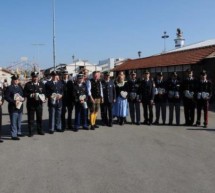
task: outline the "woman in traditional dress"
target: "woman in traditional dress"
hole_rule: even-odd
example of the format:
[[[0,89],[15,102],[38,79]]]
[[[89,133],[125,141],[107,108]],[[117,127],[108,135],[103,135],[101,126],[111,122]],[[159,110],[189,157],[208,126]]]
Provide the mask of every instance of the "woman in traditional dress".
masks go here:
[[[113,110],[113,115],[118,118],[118,121],[120,125],[123,125],[125,121],[125,119],[128,114],[128,103],[127,99],[128,89],[127,82],[125,80],[125,76],[123,72],[120,72],[117,77],[116,82],[115,80],[116,96],[116,102],[114,103]]]

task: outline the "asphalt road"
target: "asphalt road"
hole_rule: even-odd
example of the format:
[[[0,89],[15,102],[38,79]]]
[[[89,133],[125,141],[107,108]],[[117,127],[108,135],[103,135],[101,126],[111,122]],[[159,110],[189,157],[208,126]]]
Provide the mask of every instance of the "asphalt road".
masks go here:
[[[108,127],[101,127],[93,131],[80,130],[77,134],[69,130],[63,133],[47,134],[43,136],[36,135],[32,138],[24,137],[19,141],[11,141],[9,135],[9,119],[7,111],[6,103],[3,108],[3,132],[4,143],[0,144],[0,193],[211,193],[215,192],[215,113],[210,112],[209,117],[209,127],[206,129],[199,127],[171,126],[132,126],[128,124],[123,126],[115,125],[112,128]],[[47,130],[48,110],[45,104],[44,109],[44,125]],[[27,132],[26,117],[26,113],[23,116],[23,131]],[[183,110],[180,115],[183,119]]]

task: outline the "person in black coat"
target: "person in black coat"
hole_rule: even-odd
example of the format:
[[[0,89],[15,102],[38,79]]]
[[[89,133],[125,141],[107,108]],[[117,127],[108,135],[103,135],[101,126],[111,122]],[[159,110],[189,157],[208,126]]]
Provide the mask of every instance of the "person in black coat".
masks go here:
[[[21,139],[19,137],[25,136],[22,134],[21,127],[22,116],[23,110],[23,106],[24,96],[23,89],[19,84],[19,77],[18,75],[14,75],[10,78],[12,78],[12,82],[10,86],[9,85],[5,91],[5,99],[8,103],[8,109],[10,117],[11,134],[12,140],[17,140]]]
[[[148,70],[147,69],[144,73],[144,78],[141,82],[140,87],[140,97],[143,105],[144,113],[144,122],[142,123],[146,124],[151,125],[153,121],[153,112],[154,94],[154,83],[150,78],[150,74]]]
[[[3,142],[2,137],[2,107],[4,100],[4,91],[2,87],[0,87],[0,143],[2,143]]]
[[[36,122],[37,132],[39,135],[43,135],[45,134],[42,126],[42,120],[43,108],[43,104],[45,101],[45,85],[41,82],[39,82],[39,77],[38,79],[39,73],[40,72],[33,72],[31,73],[32,81],[26,83],[25,87],[24,88],[24,95],[27,99],[27,105],[28,123],[29,137],[32,137],[34,134],[34,115],[36,112]]]
[[[128,82],[128,96],[129,108],[131,120],[131,124],[135,124],[140,125],[140,102],[139,91],[140,82],[136,77],[136,72],[134,71],[133,70],[130,74],[130,80]]]
[[[166,115],[167,97],[167,93],[166,82],[163,78],[163,76],[162,72],[158,72],[156,77],[154,81],[155,85],[155,98],[154,98],[156,113],[156,119],[154,123],[155,125],[159,124],[160,114],[162,115],[162,122],[164,126],[166,122]]]
[[[103,91],[104,99],[103,103],[101,105],[101,115],[103,124],[108,126],[111,127],[112,127],[113,112],[112,114],[113,103],[116,101],[116,93],[114,81],[110,80],[110,73],[107,71],[103,73],[104,75],[104,79],[100,82],[102,83],[102,87]]]
[[[61,81],[63,85],[63,89],[62,106],[62,112],[61,116],[62,126],[62,130],[66,130],[66,112],[68,112],[67,117],[67,125],[69,130],[71,130],[73,129],[72,124],[72,113],[74,105],[73,92],[73,80],[69,80],[69,75],[68,71],[63,71],[63,79]]]
[[[207,128],[208,124],[208,115],[209,105],[209,101],[212,95],[212,83],[207,78],[207,72],[204,70],[203,70],[200,75],[200,80],[197,85],[198,85],[197,88],[197,117],[196,126],[200,126],[201,124],[201,112],[203,109],[204,113],[204,128]]]
[[[59,76],[58,72],[54,71],[51,73],[52,79],[52,80],[47,82],[45,85],[46,92],[46,96],[48,99],[49,118],[49,133],[53,135],[54,131],[61,132],[63,132],[61,125],[61,121],[62,103],[63,89],[63,85],[61,81],[59,80]]]
[[[176,124],[176,125],[180,125],[180,111],[181,95],[182,97],[181,90],[181,82],[176,72],[174,72],[171,74],[171,78],[168,80],[167,85],[168,96],[169,110],[169,125],[172,125],[173,123],[174,108],[175,108]]]
[[[193,76],[193,72],[191,69],[187,69],[186,72],[186,78],[182,81],[181,90],[182,88],[183,101],[184,109],[185,121],[185,125],[187,126],[191,126],[194,124],[195,114],[196,101],[193,99],[195,99],[194,97],[196,94],[197,81],[195,80]]]

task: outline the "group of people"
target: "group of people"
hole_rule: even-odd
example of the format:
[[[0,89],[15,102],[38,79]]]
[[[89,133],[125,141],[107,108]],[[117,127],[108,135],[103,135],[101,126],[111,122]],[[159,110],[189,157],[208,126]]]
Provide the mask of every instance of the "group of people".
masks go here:
[[[117,117],[117,122],[120,126],[124,124],[128,115],[128,108],[132,124],[141,125],[141,120],[140,107],[142,103],[144,119],[143,124],[151,125],[153,124],[158,125],[161,117],[161,124],[166,125],[166,110],[169,106],[169,118],[168,125],[173,125],[173,117],[175,112],[176,125],[180,125],[180,105],[182,100],[184,105],[185,125],[190,126],[194,125],[201,126],[201,111],[204,110],[204,119],[203,126],[207,128],[208,122],[208,115],[209,101],[212,95],[212,87],[211,83],[207,78],[207,72],[203,70],[198,79],[193,78],[193,70],[187,69],[185,80],[180,80],[176,72],[172,72],[170,79],[164,80],[162,72],[157,73],[154,79],[150,78],[150,73],[147,69],[141,78],[137,80],[137,75],[135,71],[131,71],[129,80],[126,80],[124,72],[119,72],[115,80],[111,79],[109,71],[103,72],[103,78],[99,71],[94,71],[91,78],[87,78],[85,74],[79,73],[75,80],[69,79],[68,71],[64,71],[60,74],[54,70],[51,74],[52,79],[43,84],[39,79],[39,72],[31,72],[31,80],[24,85],[24,89],[19,83],[19,76],[13,74],[11,84],[4,90],[0,88],[0,127],[2,120],[2,105],[5,99],[8,103],[8,109],[10,117],[11,140],[19,140],[23,135],[21,126],[23,107],[23,102],[26,100],[28,123],[28,136],[32,137],[36,130],[39,135],[45,135],[42,118],[44,102],[48,104],[49,122],[49,133],[62,132],[68,129],[76,132],[81,128],[88,130],[93,130],[98,127],[97,120],[98,113],[100,107],[102,125],[112,127],[113,125],[113,118]],[[155,105],[155,121],[153,121],[153,105]],[[74,124],[72,121],[72,114],[74,108],[75,110]],[[195,110],[197,107],[197,118],[195,124]],[[1,127],[0,130],[0,142],[4,142],[1,138]],[[35,122],[35,113],[36,115],[36,125]]]

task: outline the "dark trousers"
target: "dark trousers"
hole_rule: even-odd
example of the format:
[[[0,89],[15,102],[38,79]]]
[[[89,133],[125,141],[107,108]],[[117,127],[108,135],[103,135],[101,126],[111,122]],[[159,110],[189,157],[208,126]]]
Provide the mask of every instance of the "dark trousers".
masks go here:
[[[169,124],[171,125],[173,122],[174,113],[174,109],[175,109],[176,123],[178,126],[180,123],[180,103],[174,102],[169,102]]]
[[[28,126],[29,134],[32,134],[34,131],[34,121],[35,119],[34,116],[36,112],[36,120],[37,132],[39,132],[43,131],[42,126],[42,115],[43,109],[42,105],[39,105],[35,106],[31,104],[28,104],[27,106],[28,122]]]
[[[136,119],[136,123],[140,123],[140,103],[138,102],[129,102],[129,110],[132,124],[133,123],[135,123],[135,117]]]
[[[152,124],[153,120],[153,105],[149,102],[143,102],[144,117],[144,123]]]
[[[76,103],[75,106],[75,120],[74,129],[78,129],[81,125],[86,128],[87,128],[88,124],[87,125],[88,114],[88,110],[84,108],[82,104],[78,103]]]
[[[208,117],[209,101],[207,100],[201,100],[197,102],[197,124],[199,124],[200,126],[201,120],[201,112],[203,109],[204,113],[204,125],[208,125]]]
[[[184,108],[185,122],[186,125],[193,125],[195,116],[195,107],[196,105],[194,101],[189,99],[184,99],[183,104],[184,104]]]
[[[159,123],[160,115],[160,111],[162,116],[162,121],[164,125],[166,121],[166,102],[157,102],[155,103],[156,115],[156,121],[155,122]]]
[[[67,121],[68,129],[72,129],[72,117],[73,105],[63,105],[62,108],[61,118],[62,130],[65,130],[66,128],[66,112],[68,112],[67,115]]]
[[[112,123],[113,118],[113,114],[112,110],[113,108],[113,104],[111,103],[102,103],[100,107],[101,107],[101,112],[102,122],[107,125],[111,125]]]
[[[1,140],[2,132],[2,106],[0,106],[0,138]]]

